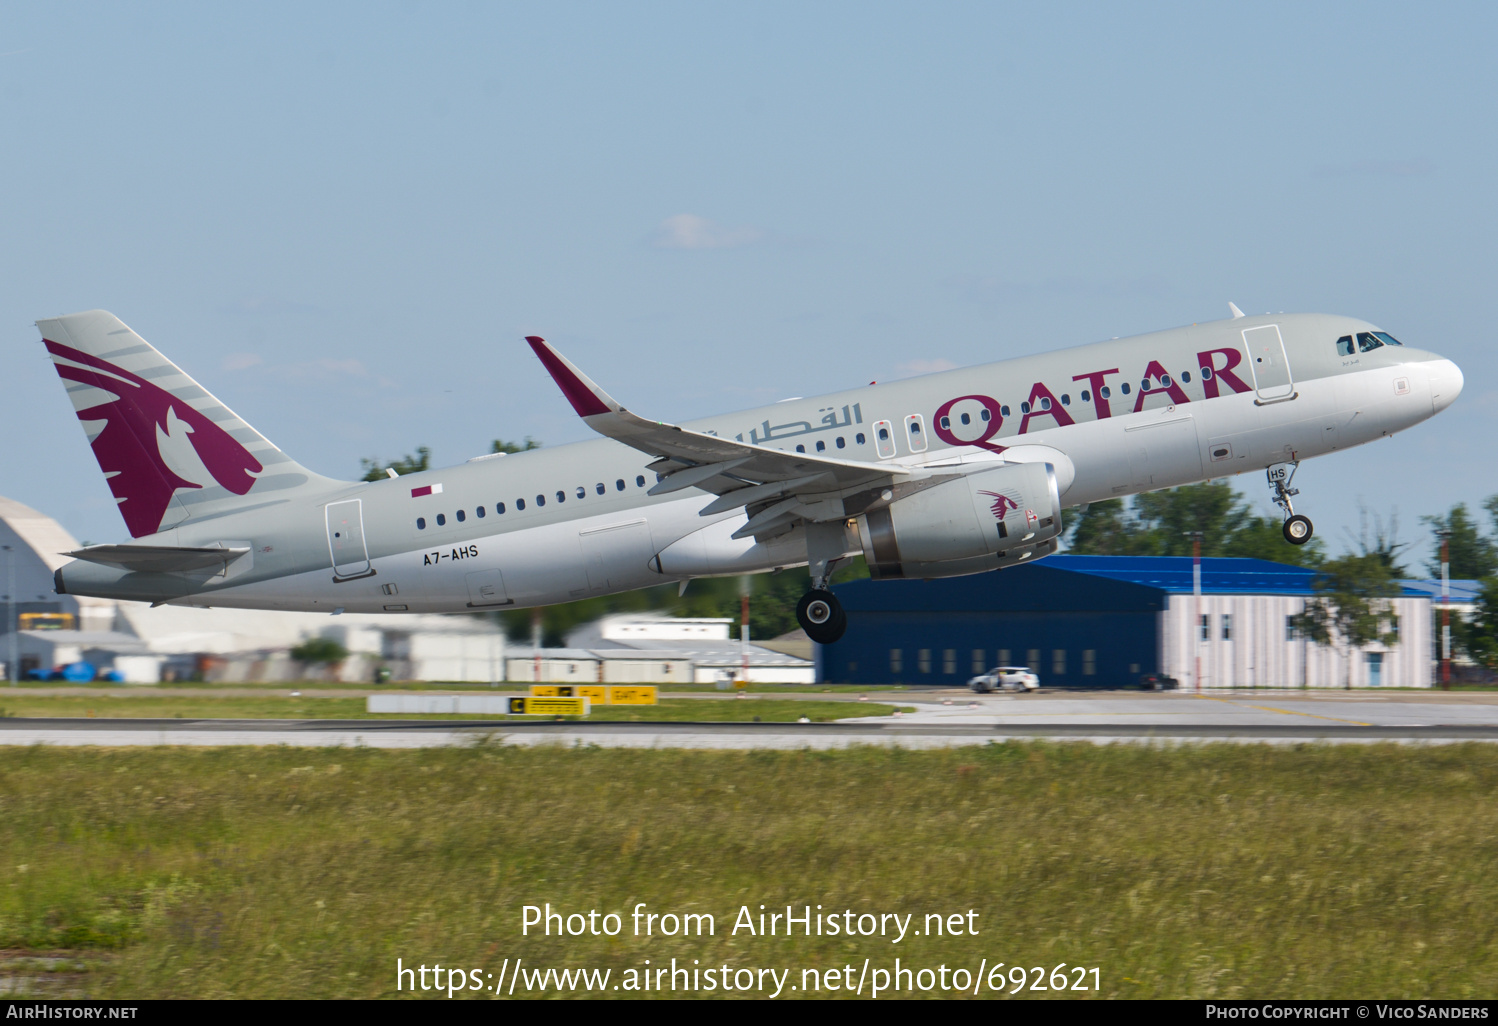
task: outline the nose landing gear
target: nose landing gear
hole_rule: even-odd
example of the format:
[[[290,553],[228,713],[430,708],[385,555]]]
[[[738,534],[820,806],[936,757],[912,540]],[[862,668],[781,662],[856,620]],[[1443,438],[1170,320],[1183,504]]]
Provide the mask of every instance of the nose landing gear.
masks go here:
[[[1308,517],[1294,512],[1291,498],[1299,493],[1298,489],[1291,487],[1291,482],[1298,465],[1298,461],[1277,464],[1268,468],[1266,474],[1272,493],[1272,501],[1281,508],[1286,517],[1283,527],[1283,535],[1287,542],[1296,545],[1303,545],[1310,541],[1315,531],[1312,522]]]

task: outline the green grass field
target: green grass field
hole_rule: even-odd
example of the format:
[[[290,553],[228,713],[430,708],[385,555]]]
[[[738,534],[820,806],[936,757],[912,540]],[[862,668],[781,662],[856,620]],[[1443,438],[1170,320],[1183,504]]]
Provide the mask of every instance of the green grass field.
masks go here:
[[[368,997],[394,994],[396,961],[499,973],[506,957],[536,967],[627,969],[679,960],[708,966],[802,968],[936,966],[1097,966],[1104,997],[1491,997],[1498,989],[1498,750],[1491,746],[1179,746],[1012,743],[955,751],[721,752],[494,746],[434,750],[148,749],[0,748],[0,948],[79,961],[87,971],[62,974],[72,992],[104,997]],[[768,938],[729,934],[737,909],[765,904],[864,913],[977,913],[978,936]],[[620,937],[521,937],[521,906],[548,902],[563,911],[621,912],[626,928]],[[627,913],[640,901],[653,912],[712,912],[715,936],[633,938]]]
[[[38,696],[21,692],[0,694],[0,716],[49,717],[229,719],[347,719],[534,720],[525,716],[441,714],[368,714],[364,698],[291,697],[286,695],[204,697],[161,694],[115,697],[108,695]],[[664,699],[654,706],[593,706],[589,721],[739,721],[792,722],[805,715],[815,723],[850,717],[891,715],[899,707],[875,702],[819,701],[812,699],[779,699],[756,696],[743,699]]]

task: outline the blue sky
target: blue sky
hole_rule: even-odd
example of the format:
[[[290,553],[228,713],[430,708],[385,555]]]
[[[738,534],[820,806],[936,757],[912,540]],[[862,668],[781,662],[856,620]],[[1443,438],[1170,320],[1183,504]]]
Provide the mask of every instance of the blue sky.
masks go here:
[[[50,513],[84,540],[116,540],[126,532],[31,324],[36,318],[100,306],[112,310],[299,461],[329,475],[356,476],[360,456],[390,458],[426,443],[442,464],[482,453],[494,437],[571,441],[587,435],[520,338],[544,334],[634,409],[669,420],[1224,316],[1230,299],[1249,312],[1310,310],[1362,316],[1463,366],[1467,389],[1451,411],[1399,437],[1303,465],[1300,503],[1336,551],[1357,524],[1359,499],[1385,517],[1397,506],[1403,540],[1424,540],[1417,516],[1498,492],[1498,357],[1486,335],[1497,262],[1497,15],[1492,5],[898,5],[808,4],[6,5],[0,25],[0,492]],[[1261,476],[1237,482],[1267,512]]]

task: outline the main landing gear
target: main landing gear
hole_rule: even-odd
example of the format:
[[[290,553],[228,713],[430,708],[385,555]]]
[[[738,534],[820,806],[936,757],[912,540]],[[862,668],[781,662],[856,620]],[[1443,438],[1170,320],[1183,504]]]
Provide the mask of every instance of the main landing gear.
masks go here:
[[[824,588],[814,588],[803,596],[798,604],[796,613],[799,624],[811,640],[820,644],[830,644],[841,638],[847,627],[847,616],[835,595]]]
[[[847,627],[847,617],[839,601],[829,588],[830,580],[836,566],[847,554],[848,547],[843,522],[807,523],[808,568],[811,580],[811,588],[798,603],[796,614],[799,625],[813,642],[824,645],[834,643],[842,637]]]
[[[1314,531],[1313,523],[1308,517],[1294,512],[1291,498],[1299,494],[1299,490],[1290,486],[1299,461],[1270,466],[1266,473],[1273,494],[1272,501],[1283,510],[1286,518],[1283,527],[1283,535],[1287,542],[1296,545],[1304,545],[1312,538]]]

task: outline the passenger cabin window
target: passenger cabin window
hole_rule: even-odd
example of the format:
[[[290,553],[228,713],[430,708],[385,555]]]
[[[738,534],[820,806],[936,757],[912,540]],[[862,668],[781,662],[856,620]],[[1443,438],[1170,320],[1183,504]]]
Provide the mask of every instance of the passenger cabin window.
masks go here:
[[[927,447],[921,415],[910,415],[905,418],[909,447],[912,452],[923,452]]]
[[[625,483],[623,479],[616,479],[616,490],[621,491],[625,490]]]
[[[456,510],[456,518],[460,523],[466,521],[466,513],[463,509]]]
[[[580,499],[585,498],[586,494],[587,494],[585,486],[578,486],[576,489],[576,496]]]
[[[426,523],[425,518],[421,517],[417,517],[416,524],[419,530],[424,530],[426,527]]]
[[[480,518],[484,518],[486,515],[486,509],[483,505],[476,508],[475,513]]]
[[[1350,356],[1354,354],[1354,344],[1352,335],[1345,335],[1338,339],[1336,345],[1337,352],[1339,356]]]
[[[445,526],[446,521],[445,514],[440,513],[436,515],[436,522],[437,526]]]
[[[516,506],[517,510],[523,511],[526,507],[525,501],[522,497],[516,500]]]
[[[498,502],[496,505],[496,514],[503,515],[506,511],[506,505],[502,502]]]
[[[556,493],[556,499],[559,504],[565,502],[566,494],[564,490],[558,490]]]
[[[539,507],[544,507],[546,500],[544,494],[538,494],[536,497],[536,505]]]
[[[1383,347],[1384,343],[1372,333],[1366,332],[1362,332],[1357,335],[1358,348],[1360,352],[1369,352],[1377,348]]]
[[[636,487],[644,487],[646,482],[644,477],[645,476],[641,475],[636,477]]]
[[[604,483],[600,482],[595,485],[596,494],[601,496],[606,494],[606,487]]]

